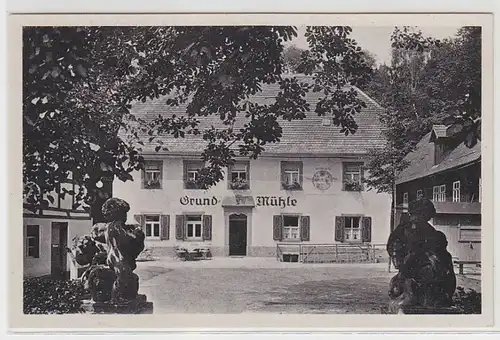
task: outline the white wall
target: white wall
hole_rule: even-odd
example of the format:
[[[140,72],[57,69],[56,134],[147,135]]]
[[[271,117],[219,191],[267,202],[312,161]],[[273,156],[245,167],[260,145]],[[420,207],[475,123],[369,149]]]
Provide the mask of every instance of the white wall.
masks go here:
[[[91,220],[59,219],[32,217],[25,217],[23,220],[23,249],[19,251],[19,256],[22,256],[24,260],[24,277],[31,277],[49,275],[51,272],[51,238],[52,222],[68,222],[68,239],[67,241],[68,247],[71,247],[73,237],[78,236],[82,236],[90,233],[91,227]],[[26,255],[26,225],[40,225],[40,245],[39,258],[28,258]],[[67,268],[69,269],[71,263],[69,257],[68,258]]]
[[[250,162],[250,190],[239,192],[243,195],[256,197],[261,196],[280,196],[285,198],[289,196],[297,200],[296,206],[283,208],[257,206],[252,210],[250,239],[248,241],[251,246],[270,247],[276,246],[272,236],[272,216],[281,213],[298,213],[311,216],[310,243],[334,243],[334,229],[335,217],[344,214],[359,214],[372,217],[372,243],[386,244],[390,229],[390,194],[379,194],[375,191],[353,192],[342,191],[342,159],[300,158],[261,158]],[[227,189],[227,180],[219,183],[207,191],[183,189],[183,160],[179,158],[164,158],[163,163],[163,178],[162,189],[141,189],[141,177],[140,172],[133,173],[134,181],[125,183],[115,179],[112,195],[126,200],[132,206],[128,218],[128,223],[137,223],[132,217],[136,214],[170,214],[170,239],[161,241],[147,241],[147,246],[160,247],[171,247],[183,242],[175,240],[175,214],[196,212],[213,215],[212,241],[207,241],[206,246],[223,247],[227,246],[227,222],[221,202],[225,196],[234,196],[235,192]],[[303,191],[286,191],[281,189],[280,178],[280,161],[303,160]],[[312,180],[314,174],[318,168],[328,169],[334,177],[333,185],[325,192],[314,187]],[[180,204],[180,198],[186,195],[190,197],[205,198],[216,197],[218,202],[215,206],[193,206]]]

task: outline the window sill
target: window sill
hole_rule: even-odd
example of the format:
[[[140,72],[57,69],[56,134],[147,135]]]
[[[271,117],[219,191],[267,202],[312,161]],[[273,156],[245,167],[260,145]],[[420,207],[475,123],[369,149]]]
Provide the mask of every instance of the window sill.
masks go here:
[[[202,242],[206,241],[202,239],[204,238],[187,238],[182,241],[191,242]]]
[[[281,239],[283,240],[279,242],[297,243],[299,243],[303,241],[299,238],[297,239],[292,238],[288,239],[284,238],[285,239]]]
[[[155,237],[149,236],[151,237],[146,236],[145,239],[145,241],[159,241],[162,239],[158,236],[159,237]]]

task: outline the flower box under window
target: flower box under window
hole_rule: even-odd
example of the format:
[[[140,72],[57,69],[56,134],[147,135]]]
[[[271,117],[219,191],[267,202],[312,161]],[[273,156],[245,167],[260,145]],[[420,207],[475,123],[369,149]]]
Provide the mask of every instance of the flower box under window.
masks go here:
[[[149,181],[145,181],[144,184],[144,188],[149,189],[160,189],[161,187],[160,181],[158,180],[151,180]]]
[[[344,187],[346,191],[361,191],[362,189],[361,183],[357,182],[350,181],[346,181],[345,183],[344,181]]]
[[[343,163],[343,189],[346,191],[362,191],[363,189],[362,183],[363,179],[363,172],[362,163]]]
[[[145,166],[143,171],[142,180],[142,185],[144,189],[162,189],[162,170],[163,166],[162,161],[151,161],[147,160],[149,161],[145,161]]]
[[[197,181],[193,180],[187,180],[185,183],[186,189],[199,189],[201,184],[197,183]]]
[[[282,183],[282,185],[283,189],[288,190],[301,190],[302,188],[300,184],[301,183],[295,182],[291,183]]]
[[[233,190],[245,190],[249,189],[249,186],[248,181],[240,179],[236,179],[230,182],[230,188]]]

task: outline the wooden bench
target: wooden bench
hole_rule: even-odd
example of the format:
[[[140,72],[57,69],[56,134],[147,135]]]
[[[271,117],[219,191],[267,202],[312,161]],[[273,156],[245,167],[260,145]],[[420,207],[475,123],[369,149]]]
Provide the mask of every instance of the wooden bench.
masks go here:
[[[463,268],[465,264],[475,264],[475,265],[480,267],[481,263],[481,261],[475,260],[456,260],[453,262],[459,266],[459,274],[462,275],[463,275]]]

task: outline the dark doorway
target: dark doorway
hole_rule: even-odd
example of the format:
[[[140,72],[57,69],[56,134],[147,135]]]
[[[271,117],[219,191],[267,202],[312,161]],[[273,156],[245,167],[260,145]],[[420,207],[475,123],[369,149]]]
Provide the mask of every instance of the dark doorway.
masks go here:
[[[51,275],[55,278],[64,278],[68,275],[67,260],[67,250],[68,226],[68,222],[52,222],[51,241]]]
[[[243,214],[233,214],[229,216],[229,256],[246,256],[247,252],[246,250],[247,244],[247,216]]]

